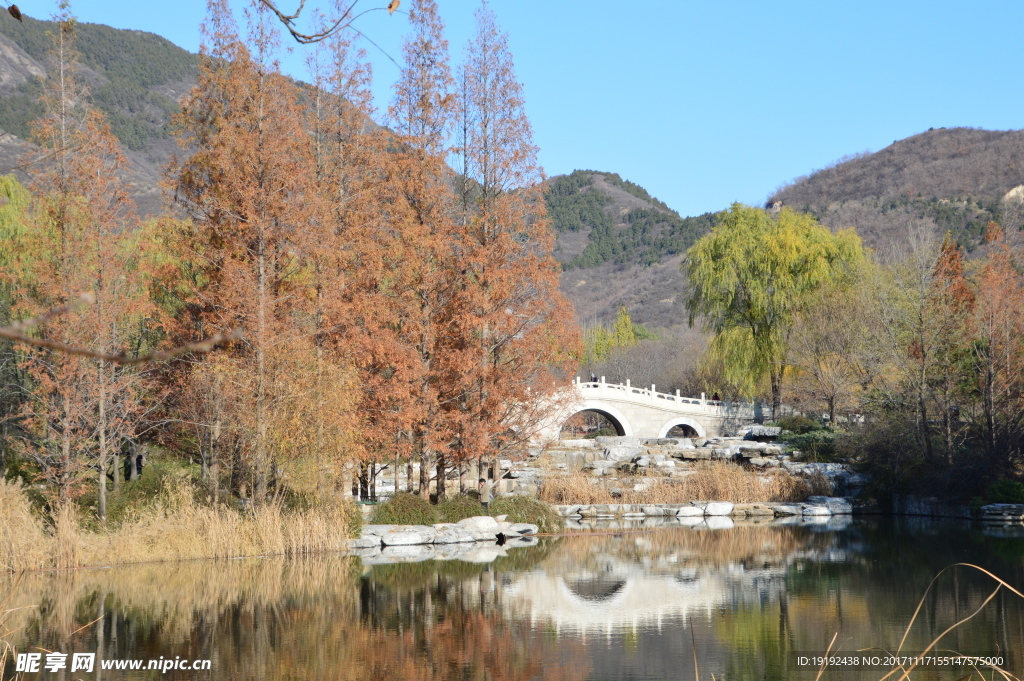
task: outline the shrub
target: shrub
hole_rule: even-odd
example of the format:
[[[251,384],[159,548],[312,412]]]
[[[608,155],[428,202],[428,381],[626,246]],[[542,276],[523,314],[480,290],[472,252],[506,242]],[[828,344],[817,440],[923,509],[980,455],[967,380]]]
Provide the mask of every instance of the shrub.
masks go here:
[[[815,430],[800,434],[791,435],[785,439],[791,450],[799,450],[803,455],[803,460],[816,462],[832,460],[835,454],[836,433],[826,430]]]
[[[784,430],[798,435],[822,429],[822,425],[816,421],[805,416],[791,415],[779,419],[775,424]]]
[[[485,515],[483,508],[477,498],[463,495],[448,498],[436,506],[436,514],[439,522],[456,522],[463,519],[475,516]]]
[[[1024,484],[1013,480],[1005,479],[1000,479],[992,484],[988,490],[988,498],[993,503],[1012,503],[1017,504],[1024,503]]]
[[[490,514],[494,516],[507,515],[507,521],[515,523],[529,523],[537,525],[540,532],[555,532],[563,526],[562,518],[547,504],[532,498],[518,495],[510,495],[497,498],[489,507]]]
[[[377,506],[374,511],[371,523],[376,524],[419,525],[431,525],[438,521],[435,509],[428,501],[417,495],[406,493],[400,493],[394,495],[387,501]]]

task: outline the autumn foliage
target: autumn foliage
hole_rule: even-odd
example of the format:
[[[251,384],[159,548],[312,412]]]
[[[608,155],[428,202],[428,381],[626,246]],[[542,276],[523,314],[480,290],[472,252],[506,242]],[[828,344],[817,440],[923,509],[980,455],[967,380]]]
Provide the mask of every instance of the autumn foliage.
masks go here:
[[[240,498],[257,506],[327,499],[402,463],[419,462],[418,491],[445,496],[446,480],[470,462],[488,460],[528,440],[555,385],[574,368],[580,345],[572,314],[557,288],[559,268],[551,256],[553,241],[536,188],[542,178],[504,39],[486,10],[462,75],[471,86],[461,93],[456,89],[437,7],[431,0],[411,2],[403,66],[387,116],[391,131],[372,123],[371,73],[352,31],[337,31],[308,50],[309,86],[279,72],[278,21],[255,2],[239,27],[226,1],[211,0],[203,34],[199,76],[174,123],[181,150],[167,175],[168,213],[139,225],[117,179],[121,152],[75,76],[74,19],[62,14],[49,86],[35,134],[54,162],[33,166],[29,205],[5,210],[3,230],[17,241],[2,251],[3,283],[16,319],[62,308],[31,331],[50,344],[134,357],[154,347],[180,348],[222,333],[234,339],[213,353],[190,352],[139,368],[27,343],[16,352],[24,387],[15,439],[26,464],[21,477],[44,482],[58,508],[83,495],[97,495],[97,516],[104,519],[108,485],[136,475],[150,444],[197,462],[206,495],[215,502]],[[454,150],[454,122],[461,116],[469,143]],[[473,175],[460,179],[447,162],[464,156]],[[62,310],[82,292],[94,303]]]

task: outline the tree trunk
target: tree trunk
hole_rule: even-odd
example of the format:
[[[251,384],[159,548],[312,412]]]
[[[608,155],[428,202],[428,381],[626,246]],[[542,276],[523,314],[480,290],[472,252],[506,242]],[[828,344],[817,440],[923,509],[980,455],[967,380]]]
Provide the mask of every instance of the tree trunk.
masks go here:
[[[436,487],[437,491],[437,499],[438,503],[442,502],[446,497],[445,459],[443,455],[439,455],[437,459],[436,469],[437,483]]]
[[[781,368],[777,367],[772,369],[771,378],[772,406],[772,422],[776,421],[780,414],[781,400]]]

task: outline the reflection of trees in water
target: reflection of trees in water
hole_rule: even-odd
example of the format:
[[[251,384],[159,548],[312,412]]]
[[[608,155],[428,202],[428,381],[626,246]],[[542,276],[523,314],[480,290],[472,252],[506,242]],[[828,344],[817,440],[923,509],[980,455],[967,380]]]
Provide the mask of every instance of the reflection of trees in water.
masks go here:
[[[98,651],[103,658],[163,658],[212,659],[214,679],[434,679],[465,678],[566,680],[584,678],[587,669],[579,648],[561,646],[532,631],[528,623],[503,620],[497,606],[504,573],[495,571],[498,566],[479,566],[456,562],[399,566],[413,570],[391,570],[388,578],[378,583],[371,568],[364,576],[358,562],[338,557],[297,561],[277,560],[216,561],[30,576],[23,579],[13,600],[20,604],[38,604],[38,609],[19,611],[12,627],[23,627],[16,644],[69,652]],[[161,679],[196,679],[196,673],[169,671]],[[107,671],[107,679],[120,678]]]
[[[597,668],[603,678],[629,677],[631,663],[665,670],[665,676],[687,678],[693,665],[686,622],[692,619],[703,671],[730,678],[793,678],[792,654],[823,650],[837,630],[844,651],[866,646],[895,647],[927,583],[944,566],[965,556],[952,551],[963,549],[1015,585],[1024,583],[1020,540],[994,540],[972,530],[927,529],[894,532],[882,523],[860,522],[846,534],[816,533],[804,528],[736,528],[715,533],[684,530],[565,537],[544,543],[536,550],[517,550],[488,566],[455,561],[369,567],[344,559],[208,561],[24,576],[8,607],[38,604],[39,609],[14,611],[7,624],[21,630],[15,643],[68,652],[100,651],[106,658],[213,658],[215,679],[406,679],[493,678],[577,679]],[[526,598],[513,595],[519,586],[548,575],[591,607],[617,603],[630,587],[631,569],[686,588],[726,583],[725,598],[712,608],[658,630],[641,627],[600,633],[601,645],[582,647],[583,638],[518,613]],[[946,639],[947,647],[970,653],[1007,651],[1018,672],[1024,643],[1024,610],[1015,598],[999,595],[982,614]],[[945,574],[928,600],[905,648],[918,651],[946,626],[976,609],[992,589],[974,573]],[[195,681],[196,674],[170,671],[160,678]],[[829,678],[863,678],[858,671]]]

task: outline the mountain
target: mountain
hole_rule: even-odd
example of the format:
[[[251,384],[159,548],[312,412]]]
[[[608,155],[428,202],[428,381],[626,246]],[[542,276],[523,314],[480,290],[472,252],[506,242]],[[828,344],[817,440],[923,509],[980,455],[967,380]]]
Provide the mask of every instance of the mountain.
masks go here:
[[[150,214],[161,210],[163,199],[158,185],[165,167],[178,145],[171,138],[168,123],[177,110],[179,99],[193,87],[198,70],[198,57],[155,34],[139,31],[115,29],[105,25],[78,23],[75,31],[81,78],[89,89],[92,102],[106,114],[113,133],[120,141],[131,164],[125,177],[141,213]],[[52,33],[58,29],[55,22],[37,20],[27,16],[20,24],[4,14],[0,22],[0,174],[18,168],[31,150],[29,124],[41,111],[38,99],[42,91]]]
[[[1002,221],[1005,198],[1011,190],[1024,184],[1024,130],[994,131],[965,128],[939,128],[900,140],[879,151],[845,158],[829,167],[798,179],[777,191],[768,199],[767,206],[778,204],[809,212],[831,227],[854,227],[869,246],[882,250],[905,237],[908,231],[916,226],[941,234],[948,233],[969,252],[980,244],[986,224],[993,220]]]
[[[611,323],[620,307],[627,307],[634,322],[650,326],[667,328],[685,322],[684,281],[679,268],[686,249],[714,226],[715,214],[684,218],[639,186],[613,173],[589,170],[578,171],[549,179],[544,188],[548,214],[557,235],[556,258],[563,264],[562,289],[573,303],[581,321]]]

